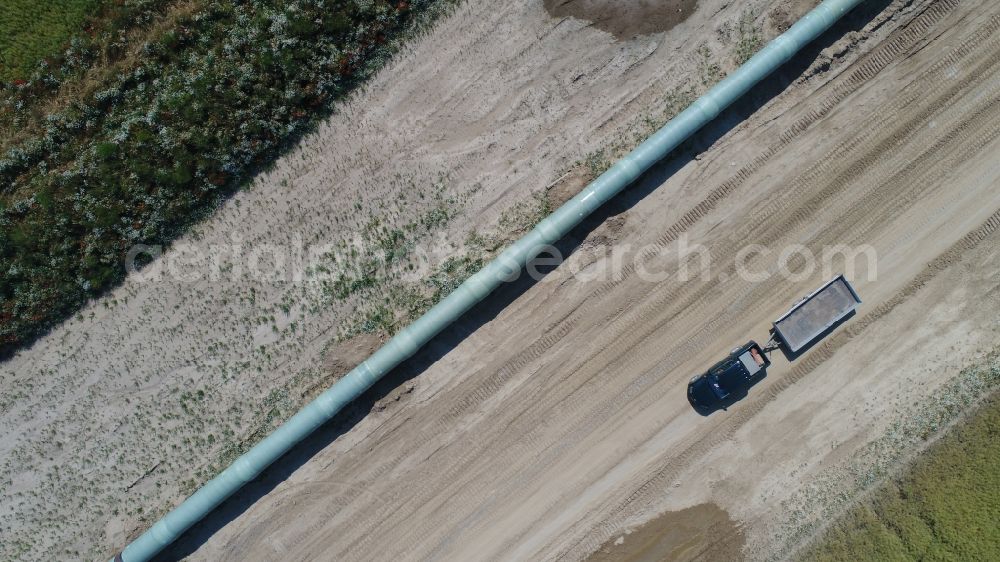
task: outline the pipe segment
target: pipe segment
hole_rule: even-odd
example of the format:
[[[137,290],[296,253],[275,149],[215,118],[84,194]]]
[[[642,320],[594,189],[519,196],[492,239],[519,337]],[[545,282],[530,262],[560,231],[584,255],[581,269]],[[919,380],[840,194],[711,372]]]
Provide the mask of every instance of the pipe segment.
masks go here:
[[[411,356],[431,339],[504,282],[512,278],[547,245],[554,243],[632,182],[817,37],[863,0],[825,0],[730,75],[721,81],[548,217],[409,326],[398,333],[378,351],[297,413],[128,545],[113,560],[128,562],[144,562],[150,559],[294,446],[358,397],[392,369]]]

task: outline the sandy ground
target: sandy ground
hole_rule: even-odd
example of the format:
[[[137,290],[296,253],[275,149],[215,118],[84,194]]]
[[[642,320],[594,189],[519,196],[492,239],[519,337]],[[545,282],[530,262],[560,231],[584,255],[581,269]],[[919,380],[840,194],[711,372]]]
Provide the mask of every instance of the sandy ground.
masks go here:
[[[714,503],[749,557],[766,559],[789,551],[822,509],[790,510],[802,492],[888,432],[905,407],[931,395],[997,340],[1000,119],[1000,10],[986,2],[894,2],[859,31],[851,31],[803,63],[802,77],[729,132],[701,135],[705,150],[654,171],[565,247],[571,257],[539,282],[509,286],[360,405],[310,441],[168,554],[200,560],[348,559],[580,559],[662,513]],[[577,18],[551,19],[539,2],[467,3],[378,77],[365,92],[249,190],[238,195],[184,242],[207,245],[235,240],[248,247],[349,239],[375,216],[396,225],[433,210],[433,202],[412,195],[420,185],[454,204],[454,217],[435,232],[437,255],[548,185],[585,154],[629,134],[663,103],[664,92],[704,80],[703,45],[731,69],[732,29],[747,9],[755,10],[767,36],[794,20],[810,2],[705,2],[668,32],[622,40]],[[311,390],[377,343],[377,337],[329,355],[329,341],[357,301],[326,301],[310,285],[220,275],[219,279],[141,281],[136,278],[2,366],[0,558],[97,557],[111,554],[148,515],[185,497],[179,482],[210,476],[219,451],[292,411]],[[730,409],[702,418],[685,402],[685,382],[735,345],[767,338],[768,324],[830,272],[779,275],[779,253],[796,243],[820,256],[825,247],[869,245],[877,256],[877,268],[860,258],[850,275],[865,302],[854,319],[792,364],[777,355],[767,377]],[[705,248],[711,255],[710,276],[679,279],[677,242]],[[741,279],[734,265],[739,250],[752,242],[771,250],[746,262],[768,281]],[[720,118],[716,133],[743,116],[738,112]]]
[[[996,12],[982,6],[942,6],[927,19],[938,19],[915,38],[901,30],[873,48],[874,56],[801,86],[801,95],[780,98],[627,210],[616,245],[669,244],[680,231],[709,249],[718,268],[711,280],[647,282],[636,273],[616,282],[583,282],[562,267],[518,298],[498,316],[421,375],[410,402],[397,410],[365,421],[333,443],[194,554],[199,559],[335,558],[340,559],[575,559],[660,512],[711,502],[729,512],[748,536],[747,554],[764,557],[785,547],[777,530],[786,516],[781,502],[826,466],[838,462],[887,429],[897,408],[929,395],[996,340],[998,219],[998,96]],[[687,405],[683,391],[687,378],[748,336],[765,337],[768,322],[824,278],[818,272],[801,279],[750,283],[737,279],[727,258],[747,241],[778,249],[797,242],[818,253],[824,246],[869,244],[878,252],[877,275],[860,267],[852,276],[866,303],[841,332],[790,365],[779,357],[766,380],[728,411],[701,418]],[[643,262],[650,270],[670,266],[670,251],[663,263]],[[775,268],[773,257],[757,263],[760,269]]]

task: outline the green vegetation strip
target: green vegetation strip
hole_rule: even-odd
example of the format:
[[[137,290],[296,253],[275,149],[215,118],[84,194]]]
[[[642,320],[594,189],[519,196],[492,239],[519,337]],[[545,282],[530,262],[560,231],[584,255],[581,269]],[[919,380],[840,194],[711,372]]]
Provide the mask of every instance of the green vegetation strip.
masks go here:
[[[4,139],[7,153],[0,157],[0,285],[0,356],[21,347],[124,278],[124,255],[137,243],[164,244],[202,217],[328,113],[334,103],[385,64],[402,40],[457,0],[369,1],[269,0],[257,2],[192,2],[200,9],[176,12],[163,30],[149,23],[159,11],[131,11],[134,21],[116,24],[116,28],[147,31],[135,57],[128,54],[128,43],[76,41],[59,59],[39,69],[29,80],[0,90],[0,128],[12,136],[23,130],[39,130],[12,145]],[[111,56],[123,66],[113,78],[89,90],[80,83],[91,68]],[[50,100],[63,109],[48,114],[39,99]],[[166,9],[161,2],[137,0],[132,3]],[[78,98],[67,90],[90,92]]]
[[[59,52],[74,36],[84,32],[93,14],[107,4],[109,0],[4,0],[0,15],[0,80],[15,80],[27,76],[40,60]]]
[[[1000,560],[1000,394],[994,393],[971,418],[962,422],[933,445],[906,473],[890,479],[860,505],[848,511],[829,528],[818,543],[810,547],[800,558],[809,561],[899,560]],[[994,383],[1000,376],[1000,365],[995,361],[982,372]]]

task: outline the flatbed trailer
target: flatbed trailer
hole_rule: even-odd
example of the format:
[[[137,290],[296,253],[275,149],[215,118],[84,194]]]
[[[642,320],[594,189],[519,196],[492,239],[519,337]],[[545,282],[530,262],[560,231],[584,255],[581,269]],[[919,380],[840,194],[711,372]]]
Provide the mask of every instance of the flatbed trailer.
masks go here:
[[[799,301],[773,323],[772,333],[776,342],[790,354],[795,354],[814,342],[818,337],[853,313],[862,301],[853,287],[843,275],[838,275]]]

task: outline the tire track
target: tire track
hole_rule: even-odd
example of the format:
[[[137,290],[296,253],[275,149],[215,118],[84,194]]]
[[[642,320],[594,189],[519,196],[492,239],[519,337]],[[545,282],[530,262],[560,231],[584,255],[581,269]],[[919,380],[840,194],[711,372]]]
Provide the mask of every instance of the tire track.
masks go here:
[[[833,94],[824,99],[817,108],[798,120],[780,136],[779,142],[770,147],[687,213],[664,234],[648,252],[653,253],[676,241],[679,235],[688,230],[763,166],[769,160],[784,149],[798,136],[824,117],[843,100],[916,43],[931,26],[941,20],[959,4],[959,0],[946,0],[932,5],[914,18],[896,38],[884,44],[862,61],[861,67],[850,74],[845,84],[835,86]],[[524,356],[519,356],[501,367],[502,375],[492,377],[487,384],[495,393],[512,372],[524,367],[528,363],[541,356],[574,327],[585,314],[580,312],[566,319],[564,324],[555,329],[563,335],[554,339],[546,335],[527,348]],[[957,60],[970,52],[980,37],[992,33],[1000,24],[999,17],[994,19],[993,25],[984,28],[931,71],[936,73],[950,61]],[[636,272],[631,263],[619,278],[605,284],[584,299],[584,303],[593,298],[599,298],[614,289]],[[481,400],[466,400],[455,406],[446,421],[451,421],[474,405],[479,404]],[[907,104],[897,104],[896,112]],[[629,310],[623,306],[622,312]]]
[[[745,180],[735,181],[739,178],[748,178],[761,167],[756,165],[752,170],[747,168],[725,183],[668,229],[647,252],[647,254],[664,250],[668,244],[675,242],[682,233],[687,231],[741,184]],[[1000,15],[972,38],[931,69],[923,79],[929,81],[947,67],[970,53],[974,47],[982,47],[981,36],[994,31],[1000,26]],[[900,112],[929,92],[925,90],[920,91],[920,85],[911,87],[909,96],[877,112],[882,118],[867,129],[870,134],[875,134],[896,118]],[[587,300],[605,295],[635,274],[635,265],[629,264],[618,279],[612,280],[596,290]],[[782,198],[783,203],[776,206],[767,206],[764,211],[751,217],[747,222],[752,223],[767,221],[772,217],[786,211],[792,202],[789,198]],[[842,160],[849,149],[854,148],[864,140],[856,138],[846,142],[825,158],[825,164]],[[790,183],[797,184],[814,181],[830,171],[821,165]],[[804,221],[819,203],[815,202],[795,215],[799,222]],[[651,306],[660,309],[666,301],[675,299],[675,294],[668,294]],[[612,328],[618,328],[617,324],[624,322],[630,324],[636,321],[635,317],[620,321],[612,316]],[[734,236],[733,240],[744,240],[749,234],[749,228]],[[585,313],[581,312],[567,321],[575,322]],[[938,80],[935,92],[944,87],[945,82]],[[758,157],[757,161],[765,161],[773,155],[769,149],[767,158]],[[920,121],[915,121],[909,132],[913,133]],[[635,312],[635,307],[622,311],[627,314]],[[943,107],[951,98],[940,103],[937,108]],[[962,86],[968,86],[970,79]],[[832,196],[832,189],[826,196]]]
[[[916,164],[930,161],[927,157],[936,149],[960,139],[967,139],[974,134],[968,130],[969,125],[974,124],[995,123],[996,100],[994,98],[985,108],[974,113],[957,127],[935,143],[934,147],[915,159]],[[995,126],[986,131],[979,133],[979,137],[958,155],[950,159],[956,163],[966,160],[972,154],[979,152],[986,144],[1000,135],[1000,127]],[[894,180],[901,185],[915,185],[924,186],[933,185],[936,181],[916,182],[910,182],[905,177]],[[925,166],[921,168],[905,168],[905,175],[911,178],[920,178],[924,168],[930,167]],[[847,217],[865,207],[871,207],[870,202],[866,200],[857,204],[849,211],[841,214]],[[806,363],[807,369],[812,370],[825,359],[820,356],[811,356],[810,361]],[[782,390],[794,383],[796,379],[783,379],[777,389]],[[908,193],[897,198],[912,201],[912,194]],[[944,171],[938,174],[937,179],[946,175],[948,166],[943,166]],[[899,211],[898,207],[892,207],[889,212],[888,216]],[[872,218],[873,223],[881,222],[880,218]],[[710,333],[714,331],[714,324],[706,331]],[[990,222],[986,226],[995,226]],[[987,114],[987,110],[992,110]]]
[[[915,206],[924,196],[943,183],[944,179],[953,174],[958,165],[969,160],[1000,136],[1000,80],[994,80],[988,103],[982,106],[913,160],[914,165],[902,168],[893,183],[911,187],[896,193],[889,199],[882,198],[881,204],[888,203],[889,216],[899,216]],[[861,241],[870,239],[880,225],[878,217],[865,217],[861,222],[863,226],[849,229],[839,222],[828,229],[839,233],[834,239]],[[895,242],[889,250],[905,245],[927,225],[936,213],[937,209],[925,209],[920,221],[903,232],[903,238]],[[868,193],[864,198],[854,202],[848,215],[858,213],[861,209],[870,208],[878,202],[880,192],[876,190]],[[959,147],[958,152],[949,154],[947,149],[950,145]],[[951,163],[947,165],[939,165],[942,160]]]
[[[856,180],[863,170],[872,167],[875,163],[888,159],[893,155],[888,149],[903,141],[904,137],[897,136],[892,143],[870,148],[854,142],[853,148],[869,150],[877,156],[861,158],[861,165],[853,166],[846,175],[837,176],[821,193],[791,214],[791,219],[780,222],[771,229],[772,234],[770,238],[754,232],[756,226],[752,226],[733,236],[732,244],[722,244],[723,248],[734,246],[736,241],[752,239],[772,244],[799,226],[806,223],[828,200],[836,195],[844,183]],[[615,334],[626,331],[627,326],[648,325],[649,315],[664,312],[673,302],[678,312],[667,316],[667,320],[674,320],[680,311],[686,312],[685,316],[704,315],[703,309],[712,307],[716,303],[707,303],[706,295],[716,288],[707,284],[691,295],[690,286],[663,282],[660,296],[648,304],[633,308],[601,329],[606,333]],[[599,370],[607,369],[612,362],[618,364],[617,359],[647,338],[648,334],[643,334],[638,341],[632,342],[625,347],[614,346],[604,347],[582,359],[581,365],[592,364],[601,356],[612,357]],[[793,198],[786,198],[784,204],[772,207],[744,222],[750,224],[771,222],[774,215],[786,214],[787,208],[793,205]],[[911,135],[919,130],[921,124],[933,115],[933,111],[926,111],[908,124],[907,131]],[[872,193],[877,193],[876,189],[890,180],[897,170],[892,170],[872,183]],[[934,111],[946,106],[959,92],[955,91],[951,96],[942,99],[933,107]],[[735,256],[735,252],[725,253],[726,262]],[[807,178],[803,177],[792,184],[805,184]],[[726,272],[735,277],[735,267],[730,267]],[[911,163],[907,160],[896,168],[905,168]],[[664,322],[651,326],[654,333]],[[836,154],[835,159],[844,159],[847,154]],[[690,295],[688,299],[678,300],[685,292]],[[822,174],[813,173],[813,178],[823,178]],[[688,340],[697,340],[703,334],[698,334]],[[632,362],[627,360],[623,367],[632,366]],[[681,349],[689,349],[692,345],[684,345]],[[967,81],[962,87],[969,86]],[[807,193],[810,189],[801,189]],[[693,310],[692,306],[700,307]]]
[[[550,348],[560,338],[544,339],[541,343],[541,345],[531,346],[534,347],[534,352],[529,352],[529,357],[526,359],[522,359],[514,363],[515,369],[523,367],[527,363],[541,355],[544,349]],[[480,394],[473,400],[467,402],[466,405],[471,404],[480,403],[484,395]],[[714,326],[712,325],[708,325],[705,330],[711,330]],[[565,327],[561,330],[564,334],[567,331]],[[701,334],[699,334],[697,339],[701,339]],[[692,223],[686,223],[682,222],[681,224],[694,224]],[[614,283],[615,286],[620,283]]]
[[[460,413],[481,402],[483,398],[496,391],[510,375],[538,358],[568,333],[578,318],[570,318],[568,322],[557,327],[555,332],[548,334],[530,346],[526,354],[505,365],[507,369],[501,374],[494,375],[491,379],[486,390],[476,395],[476,398],[467,400],[452,409],[450,413],[452,419]],[[702,217],[689,215],[677,223],[682,227],[690,228]],[[709,206],[710,200],[703,201],[694,209],[695,214],[699,213],[704,214],[711,210]],[[621,283],[620,281],[602,287],[605,293]],[[749,178],[754,171],[738,173],[737,177]],[[791,140],[794,136],[787,133],[782,137]],[[865,66],[865,72],[870,72],[874,66]],[[717,194],[715,200],[722,200]],[[803,131],[809,126],[801,126]],[[762,162],[767,159],[754,161]]]
[[[947,137],[946,136],[945,142],[950,140],[952,141],[958,136],[957,133],[960,129],[953,132]],[[717,326],[714,323],[709,325],[702,331],[705,332],[713,332]],[[701,340],[702,333],[700,333],[695,335],[692,339],[696,341]],[[968,121],[962,125],[962,128],[967,125],[968,125]],[[725,318],[719,318],[720,322],[726,320]],[[982,146],[981,144],[977,146]]]
[[[780,139],[710,194],[669,229],[648,252],[664,249],[667,245],[677,240],[680,234],[688,230],[749,179],[775,155],[779,153],[801,134],[823,118],[842,101],[919,41],[930,27],[942,19],[960,4],[959,0],[943,0],[930,6],[913,18],[897,36],[880,45],[875,52],[862,59],[861,65],[848,76],[845,83],[834,86],[833,93],[822,100],[819,106],[794,122],[791,127],[781,134]],[[504,374],[493,377],[486,383],[494,394],[510,375],[540,356],[570,331],[585,314],[579,313],[570,316],[554,330],[563,335],[553,339],[545,335],[526,349],[523,355],[500,367]],[[985,27],[948,58],[957,60],[970,52],[981,36],[990,35],[1000,24],[1000,18],[995,18],[992,26]],[[634,266],[629,264],[620,278],[605,284],[584,298],[584,302],[602,297],[622,283],[634,273]],[[465,400],[450,410],[445,422],[450,422],[476,404],[479,400]],[[939,67],[932,72],[940,72]]]
[[[702,332],[712,332],[718,327],[714,323],[708,325],[701,331],[690,339],[692,345],[699,345],[704,341]],[[944,141],[938,141],[938,146],[942,145],[949,141],[953,141],[958,136],[955,132],[961,130],[968,124],[969,120],[960,124],[960,127],[946,136]],[[634,396],[624,396],[618,398],[622,398],[621,403],[612,405],[610,409],[613,410],[626,403],[630,403]],[[589,419],[578,425],[578,427],[592,427],[594,423],[600,423],[600,421]],[[558,440],[563,443],[577,441],[573,436],[564,436]],[[718,317],[718,322],[726,322],[731,321],[730,315]],[[905,162],[902,166],[898,166],[892,170],[891,174],[898,174],[901,167],[907,170]],[[666,366],[657,370],[662,371],[669,371],[672,367]],[[900,181],[894,176],[890,176],[890,180],[883,180],[883,183],[891,180]],[[980,117],[982,112],[977,113],[973,113],[973,118]],[[756,302],[760,299],[754,298],[750,302]],[[562,452],[562,448],[558,448],[555,452]],[[680,352],[679,355],[686,355],[686,352]],[[875,187],[881,187],[881,184],[875,184]],[[591,391],[587,394],[592,394],[597,391]],[[924,118],[930,118],[927,114]],[[904,181],[903,185],[907,185]],[[607,409],[602,407],[602,410]],[[684,305],[682,308],[686,308]]]
[[[915,295],[940,273],[955,263],[968,251],[973,249],[1000,229],[1000,210],[998,210],[975,230],[969,233],[932,261],[900,291],[891,298],[814,350],[786,376],[768,388],[765,396],[753,401],[717,427],[710,438],[704,439],[700,436],[687,446],[676,459],[672,459],[648,478],[625,500],[609,510],[603,509],[598,511],[611,513],[597,527],[580,541],[558,555],[558,559],[564,559],[572,555],[581,557],[591,552],[621,528],[621,514],[639,502],[648,501],[648,497],[665,488],[667,483],[675,480],[685,468],[692,457],[704,455],[731,439],[742,426],[794,384],[800,381],[830,358],[849,341],[863,334],[867,328]]]
[[[950,143],[963,140],[966,144],[964,150],[948,159],[955,164],[968,160],[970,156],[979,152],[990,142],[1000,136],[1000,126],[989,127],[984,131],[968,130],[971,124],[987,125],[996,122],[997,99],[992,99],[986,107],[972,113],[954,129],[936,142],[932,147],[919,157],[915,158],[913,162],[922,163],[931,162],[930,155]],[[941,167],[941,171],[934,180],[929,180],[922,174],[929,165],[917,168],[905,168],[901,176],[893,178],[893,183],[900,185],[934,185],[949,172],[950,165],[946,164]],[[799,372],[810,371],[819,366],[829,355],[810,355],[808,360],[799,368]],[[781,379],[771,392],[772,396],[790,386],[803,375],[799,374],[796,378]],[[863,201],[853,206],[849,211],[840,214],[844,216],[852,216],[859,210],[870,206],[870,202]],[[986,228],[996,228],[999,219],[995,217],[986,223]],[[880,216],[892,216],[900,210],[894,206]],[[898,196],[904,200],[913,201],[912,193]],[[910,179],[924,177],[926,182],[911,182]],[[982,235],[973,233],[973,238],[982,239]],[[972,142],[967,141],[977,133],[978,137]],[[714,331],[713,326],[705,331],[710,333]],[[877,217],[872,222],[881,222]],[[868,324],[860,324],[861,329]],[[910,294],[905,289],[904,294]],[[701,338],[699,334],[695,339]],[[851,337],[858,334],[852,333]]]

